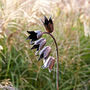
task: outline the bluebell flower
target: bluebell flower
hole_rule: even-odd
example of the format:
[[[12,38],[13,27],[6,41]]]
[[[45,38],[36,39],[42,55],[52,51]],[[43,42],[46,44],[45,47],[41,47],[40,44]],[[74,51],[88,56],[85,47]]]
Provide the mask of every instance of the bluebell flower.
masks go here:
[[[47,59],[51,51],[51,47],[47,46],[45,47],[41,50],[39,54],[40,56],[38,60],[43,59],[41,58]]]
[[[55,58],[50,56],[49,57],[49,58],[45,60],[44,65],[42,67],[43,69],[48,68],[50,73],[55,63]]]
[[[38,51],[42,49],[46,43],[46,39],[42,38],[38,39],[40,40],[35,41],[35,42],[32,48],[30,49],[37,49],[36,54],[37,56]]]
[[[38,30],[36,31],[26,31],[30,34],[27,38],[27,39],[31,39],[30,45],[31,44],[33,44],[33,42],[39,39],[40,37],[41,39],[42,33],[42,32]]]

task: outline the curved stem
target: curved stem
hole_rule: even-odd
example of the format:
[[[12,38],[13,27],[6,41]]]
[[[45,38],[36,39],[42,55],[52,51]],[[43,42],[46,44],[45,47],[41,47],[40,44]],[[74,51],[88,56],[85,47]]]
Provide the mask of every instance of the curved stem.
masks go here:
[[[58,50],[58,46],[56,40],[52,34],[48,32],[43,32],[43,34],[47,34],[51,36],[53,39],[56,46],[56,52],[57,64],[57,69],[56,76],[57,76],[56,80],[56,84],[57,90],[59,90],[59,57]]]

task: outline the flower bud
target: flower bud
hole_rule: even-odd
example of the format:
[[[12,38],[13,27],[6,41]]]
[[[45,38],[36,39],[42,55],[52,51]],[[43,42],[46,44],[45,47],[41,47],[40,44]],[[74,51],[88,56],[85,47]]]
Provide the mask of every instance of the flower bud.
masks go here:
[[[42,21],[44,25],[47,32],[52,33],[54,29],[53,22],[50,16],[49,21],[45,15],[44,17],[44,21]]]

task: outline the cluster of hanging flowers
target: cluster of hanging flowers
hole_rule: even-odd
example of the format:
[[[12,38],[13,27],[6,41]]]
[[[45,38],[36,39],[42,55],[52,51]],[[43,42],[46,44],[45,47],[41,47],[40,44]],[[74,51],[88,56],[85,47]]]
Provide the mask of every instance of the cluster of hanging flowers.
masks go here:
[[[38,30],[36,31],[27,31],[30,35],[26,38],[29,39],[30,39],[30,45],[34,45],[31,47],[31,51],[32,49],[36,49],[36,51],[35,55],[39,55],[38,61],[42,59],[43,59],[43,66],[42,67],[43,69],[48,68],[50,73],[53,67],[55,62],[55,58],[51,56],[49,56],[51,51],[51,47],[49,46],[45,46],[46,42],[46,39],[45,38],[41,38],[43,34],[44,33]],[[52,33],[54,28],[53,27],[53,22],[50,16],[49,21],[46,16],[44,16],[44,20],[42,20],[43,24],[45,28],[48,33]]]

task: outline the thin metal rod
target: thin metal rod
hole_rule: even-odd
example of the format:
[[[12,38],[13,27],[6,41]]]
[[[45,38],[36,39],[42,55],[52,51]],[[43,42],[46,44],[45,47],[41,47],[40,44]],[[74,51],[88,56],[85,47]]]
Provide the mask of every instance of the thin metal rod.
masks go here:
[[[57,66],[56,79],[56,84],[57,90],[59,90],[59,57],[58,50],[58,46],[56,40],[52,34],[48,32],[43,32],[43,34],[48,34],[49,35],[53,38],[56,48],[56,54],[57,62]]]

